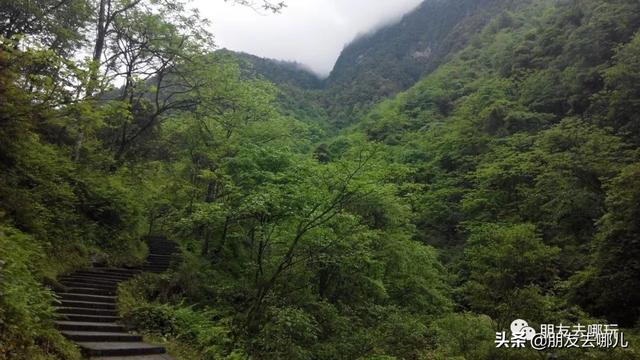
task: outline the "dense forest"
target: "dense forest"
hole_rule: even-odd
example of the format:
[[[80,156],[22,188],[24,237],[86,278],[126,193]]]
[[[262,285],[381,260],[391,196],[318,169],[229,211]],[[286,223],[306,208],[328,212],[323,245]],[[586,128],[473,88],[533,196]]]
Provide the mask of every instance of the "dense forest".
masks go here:
[[[183,260],[164,273],[143,273],[118,288],[118,311],[131,329],[164,346],[178,359],[640,359],[640,3],[636,0],[428,0],[396,23],[362,37],[346,47],[329,79],[320,80],[299,66],[216,49],[206,18],[179,1],[123,0],[0,0],[0,359],[82,359],[79,349],[54,328],[58,277],[97,262],[120,267],[139,265],[148,253],[144,235],[164,234],[179,245]],[[531,324],[619,324],[630,347],[557,349],[497,348],[494,339],[515,319],[526,319]],[[286,11],[282,3],[264,2],[265,10]]]

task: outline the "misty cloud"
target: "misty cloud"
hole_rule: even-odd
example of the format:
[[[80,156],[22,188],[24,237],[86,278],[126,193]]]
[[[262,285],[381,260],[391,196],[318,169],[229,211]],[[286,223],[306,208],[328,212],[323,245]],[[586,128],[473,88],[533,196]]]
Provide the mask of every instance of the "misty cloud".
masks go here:
[[[288,0],[286,9],[280,14],[273,15],[219,0],[196,0],[190,4],[198,8],[203,16],[209,18],[212,22],[211,30],[215,36],[218,47],[245,52],[264,57],[296,61],[305,65],[322,76],[328,75],[344,46],[358,35],[372,30],[385,24],[396,20],[419,4],[421,0]]]

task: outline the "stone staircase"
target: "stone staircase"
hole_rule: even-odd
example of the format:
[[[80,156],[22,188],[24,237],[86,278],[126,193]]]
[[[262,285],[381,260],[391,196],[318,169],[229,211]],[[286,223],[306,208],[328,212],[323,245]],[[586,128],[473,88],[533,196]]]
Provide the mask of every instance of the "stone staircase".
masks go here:
[[[143,342],[142,336],[129,333],[126,328],[118,323],[120,319],[117,315],[116,306],[116,292],[118,284],[144,271],[153,272],[162,272],[167,270],[172,261],[180,260],[176,244],[163,237],[153,237],[148,239],[149,254],[144,264],[138,268],[113,268],[96,266],[90,269],[79,271],[60,277],[59,281],[66,289],[56,291],[60,302],[56,309],[59,316],[56,326],[64,336],[73,341],[80,347],[84,355],[94,360],[171,360],[164,348]]]

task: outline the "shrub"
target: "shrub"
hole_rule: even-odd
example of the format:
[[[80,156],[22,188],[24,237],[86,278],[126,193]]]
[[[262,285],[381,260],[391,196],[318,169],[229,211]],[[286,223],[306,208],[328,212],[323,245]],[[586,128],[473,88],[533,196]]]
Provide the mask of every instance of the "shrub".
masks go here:
[[[129,327],[153,336],[161,336],[164,340],[169,342],[168,347],[172,348],[188,359],[192,358],[201,360],[226,359],[238,360],[246,358],[244,353],[236,347],[231,337],[231,327],[228,320],[224,318],[218,320],[217,312],[212,310],[198,309],[184,305],[180,302],[174,304],[166,303],[150,302],[149,299],[158,299],[159,287],[166,286],[167,275],[151,274],[144,274],[120,285],[118,293],[118,309],[125,322]]]
[[[270,319],[262,329],[256,341],[256,350],[258,350],[261,358],[268,359],[307,359],[311,356],[309,349],[317,340],[320,330],[314,318],[300,309],[292,307],[286,307],[282,308],[270,308],[269,313]]]
[[[9,226],[0,224],[0,359],[79,359],[79,352],[58,333],[53,327],[53,311],[52,304],[54,299],[52,293],[41,285],[37,269],[43,258],[43,251],[31,237]]]

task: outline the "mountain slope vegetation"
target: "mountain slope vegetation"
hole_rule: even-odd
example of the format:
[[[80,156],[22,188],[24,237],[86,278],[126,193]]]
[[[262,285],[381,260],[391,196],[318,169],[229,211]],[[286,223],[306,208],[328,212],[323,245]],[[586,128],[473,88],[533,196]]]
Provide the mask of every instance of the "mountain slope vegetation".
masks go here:
[[[338,126],[351,123],[353,118],[361,115],[377,102],[408,88],[425,75],[447,60],[450,55],[465,46],[470,37],[483,27],[496,9],[507,8],[509,1],[484,0],[478,1],[464,0],[442,1],[425,1],[398,22],[361,36],[346,46],[340,55],[327,81],[327,100],[326,104]]]
[[[498,299],[517,298],[522,291],[538,294],[527,302],[527,312],[536,311],[536,298],[540,319],[557,296],[590,312],[626,326],[632,326],[638,321],[636,292],[626,288],[639,274],[635,270],[635,250],[627,231],[635,226],[631,223],[622,224],[621,212],[634,211],[635,206],[613,205],[634,198],[633,191],[621,196],[619,183],[632,181],[638,159],[632,89],[620,84],[623,78],[633,79],[637,67],[640,15],[638,4],[623,1],[609,2],[540,2],[520,12],[502,12],[473,40],[473,44],[408,91],[379,105],[354,129],[355,133],[365,132],[369,139],[386,143],[399,161],[414,168],[413,179],[425,190],[415,195],[416,225],[421,228],[423,241],[448,250],[452,257],[452,265],[464,274],[465,308],[506,320],[524,309],[503,309]],[[490,278],[508,276],[508,270],[535,268],[536,264],[506,264],[494,274],[474,257],[495,247],[495,254],[484,261],[509,261],[499,249],[513,241],[526,241],[529,236],[536,246],[530,248],[532,259],[544,253],[550,264],[510,284],[507,294]],[[610,229],[616,221],[617,231]]]
[[[325,121],[330,123],[333,128],[341,128],[349,125],[380,101],[412,86],[423,76],[432,71],[458,51],[466,46],[468,42],[495,14],[508,9],[516,9],[526,5],[529,1],[495,0],[432,0],[424,2],[399,20],[369,33],[361,35],[345,46],[329,76],[321,81],[310,81],[311,73],[303,74],[298,66],[285,66],[277,61],[239,54],[239,58],[252,64],[255,72],[290,91],[294,84],[298,93],[302,90],[320,101],[327,114]],[[301,102],[297,107],[308,107],[308,102]]]
[[[211,38],[200,19],[177,3],[122,2],[102,11],[82,0],[41,3],[59,15],[57,20],[26,4],[17,12],[11,3],[0,3],[12,26],[0,26],[0,359],[80,359],[80,353],[53,328],[56,277],[97,262],[120,266],[140,264],[146,253],[144,234],[165,234],[180,244],[183,261],[164,274],[144,274],[120,286],[118,310],[130,327],[167,346],[178,359],[503,359],[638,359],[640,314],[638,247],[640,208],[640,104],[640,3],[634,0],[428,1],[402,21],[348,46],[330,80],[322,86],[295,66],[210,50]],[[496,332],[507,330],[513,319],[525,319],[532,325],[618,323],[630,344],[628,348],[559,349],[495,348]],[[96,53],[96,61],[68,60],[79,54]],[[94,40],[83,37],[91,31],[106,35]],[[429,22],[436,8],[440,23]],[[368,62],[382,54],[386,61]],[[398,53],[385,50],[397,45]]]

